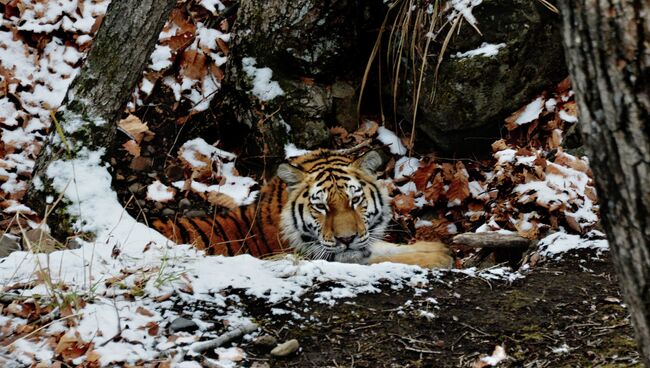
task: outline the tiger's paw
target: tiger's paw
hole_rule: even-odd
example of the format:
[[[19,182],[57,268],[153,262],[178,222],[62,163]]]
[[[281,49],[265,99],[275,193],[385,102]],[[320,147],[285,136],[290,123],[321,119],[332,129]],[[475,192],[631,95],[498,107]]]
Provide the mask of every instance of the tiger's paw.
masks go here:
[[[370,257],[369,263],[374,263],[389,262],[406,264],[411,265],[416,265],[425,268],[451,268],[453,264],[453,258],[449,255],[449,251],[446,245],[439,242],[419,241],[410,245],[396,246],[395,250],[390,251],[390,254],[381,255],[377,254]]]

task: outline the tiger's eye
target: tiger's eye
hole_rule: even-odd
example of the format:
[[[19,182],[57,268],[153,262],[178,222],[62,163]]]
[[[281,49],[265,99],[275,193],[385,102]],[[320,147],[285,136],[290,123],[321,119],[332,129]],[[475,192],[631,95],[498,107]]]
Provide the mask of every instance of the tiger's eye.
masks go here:
[[[321,203],[316,203],[318,204],[314,204],[314,207],[319,210],[324,211],[326,210],[326,206],[325,205]]]
[[[351,202],[353,203],[351,204],[356,204],[360,202],[361,198],[362,197],[354,197]]]

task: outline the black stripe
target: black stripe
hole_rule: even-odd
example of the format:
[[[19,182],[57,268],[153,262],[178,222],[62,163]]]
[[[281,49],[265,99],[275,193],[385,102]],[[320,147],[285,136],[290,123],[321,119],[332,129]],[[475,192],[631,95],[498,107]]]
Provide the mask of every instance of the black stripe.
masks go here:
[[[298,230],[298,223],[296,213],[296,203],[294,203],[291,207],[292,221],[293,219],[294,229]]]
[[[210,242],[208,236],[202,231],[193,218],[187,218],[187,219],[194,228],[196,232],[198,232],[206,248],[210,246]]]
[[[220,219],[218,218],[214,218],[216,219],[212,219],[212,225],[214,229],[215,225],[220,234],[222,242],[226,242],[225,244],[226,248],[226,255],[231,256],[233,255],[231,251],[227,242],[228,242],[229,240],[225,231],[218,220]]]
[[[190,236],[184,226],[179,222],[176,223],[176,228],[179,230],[180,234],[179,234],[183,243],[190,243]]]
[[[304,216],[301,216],[303,224],[302,228],[304,233],[308,233],[309,231],[306,226],[306,223],[304,219]],[[301,215],[303,214],[305,206],[303,205],[305,204],[299,204],[298,207]]]
[[[234,216],[229,212],[225,214],[225,217],[230,218],[228,219],[232,220],[235,225],[236,229],[240,234],[240,239],[243,240],[245,236],[245,234],[242,230],[240,225],[240,221],[238,221],[238,218]]]
[[[371,191],[374,199],[379,203],[379,207],[382,208],[383,208],[383,204],[384,204],[380,194],[379,188],[373,183],[370,182],[368,183],[374,191]],[[376,195],[376,199],[375,197]]]

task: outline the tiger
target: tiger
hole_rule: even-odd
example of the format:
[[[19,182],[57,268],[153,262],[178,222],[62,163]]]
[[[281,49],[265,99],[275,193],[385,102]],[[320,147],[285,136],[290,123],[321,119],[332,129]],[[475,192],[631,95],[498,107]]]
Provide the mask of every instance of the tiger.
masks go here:
[[[390,243],[383,240],[391,215],[390,199],[385,186],[381,185],[377,177],[377,172],[384,161],[377,151],[371,150],[357,158],[350,154],[324,149],[319,149],[294,158],[278,166],[275,177],[261,188],[257,202],[222,214],[214,214],[210,217],[182,217],[174,219],[155,219],[151,222],[154,228],[176,243],[189,243],[211,255],[233,256],[245,253],[262,259],[276,254],[297,253],[308,259],[322,259],[337,262],[367,264],[391,262],[415,265],[430,268],[449,268],[453,262],[445,244],[438,242],[420,241],[409,245]]]

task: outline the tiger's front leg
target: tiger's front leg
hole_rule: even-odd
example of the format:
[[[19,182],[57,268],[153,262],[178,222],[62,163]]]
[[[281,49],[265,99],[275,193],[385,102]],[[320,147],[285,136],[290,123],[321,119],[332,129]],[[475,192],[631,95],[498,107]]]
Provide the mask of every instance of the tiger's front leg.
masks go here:
[[[386,262],[400,263],[420,266],[424,268],[451,268],[453,264],[453,259],[449,254],[449,248],[444,244],[439,242],[421,241],[408,245],[401,245],[382,241],[373,244],[371,248],[372,253],[366,262],[370,264]]]

